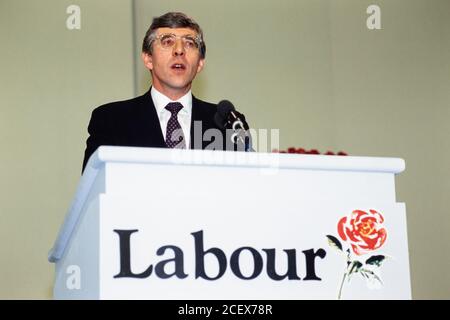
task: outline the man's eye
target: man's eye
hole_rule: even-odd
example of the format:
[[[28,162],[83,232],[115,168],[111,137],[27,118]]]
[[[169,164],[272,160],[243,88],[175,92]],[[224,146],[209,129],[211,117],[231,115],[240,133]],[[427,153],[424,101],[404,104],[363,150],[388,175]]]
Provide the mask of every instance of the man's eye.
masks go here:
[[[175,41],[173,37],[169,36],[166,36],[161,38],[161,44],[164,46],[171,46],[173,45]]]
[[[197,44],[195,40],[191,38],[185,38],[184,40],[185,46],[189,48],[193,48],[197,46]]]

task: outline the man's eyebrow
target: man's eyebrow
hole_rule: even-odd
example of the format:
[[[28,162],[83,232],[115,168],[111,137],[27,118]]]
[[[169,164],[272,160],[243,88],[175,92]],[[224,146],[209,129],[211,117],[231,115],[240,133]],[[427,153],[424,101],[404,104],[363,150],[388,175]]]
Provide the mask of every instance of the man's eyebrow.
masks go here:
[[[197,34],[188,34],[178,35],[174,33],[166,32],[168,33],[165,33],[157,34],[158,37],[164,35],[171,35],[179,37],[191,37],[196,38],[200,36]]]
[[[180,37],[191,37],[195,38],[199,36],[196,34],[183,34],[185,35],[180,35]]]

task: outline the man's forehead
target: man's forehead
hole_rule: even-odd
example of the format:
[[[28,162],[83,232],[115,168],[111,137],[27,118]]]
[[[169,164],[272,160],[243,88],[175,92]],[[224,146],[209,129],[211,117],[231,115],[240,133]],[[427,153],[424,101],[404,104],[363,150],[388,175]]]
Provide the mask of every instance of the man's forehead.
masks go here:
[[[164,34],[169,33],[177,35],[197,35],[197,32],[194,30],[190,28],[175,28],[161,27],[163,28],[158,28],[157,31],[158,34]]]

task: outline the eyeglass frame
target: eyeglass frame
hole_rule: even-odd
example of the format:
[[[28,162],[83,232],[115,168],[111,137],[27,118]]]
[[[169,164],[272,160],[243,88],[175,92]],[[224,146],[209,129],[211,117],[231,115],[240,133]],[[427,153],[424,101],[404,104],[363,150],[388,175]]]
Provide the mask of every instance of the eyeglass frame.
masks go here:
[[[190,37],[195,43],[197,47],[195,49],[199,50],[200,54],[201,53],[201,49],[202,47],[203,41],[200,35],[196,35],[194,38],[192,35],[178,35],[171,33],[165,33],[158,35],[154,34],[152,37],[150,44],[152,45],[152,44],[156,39],[164,50],[168,50],[173,48],[175,46],[176,42],[172,46],[168,47],[164,47],[161,42],[161,38],[165,36],[171,36],[175,38],[176,39],[181,39],[183,44],[183,48],[186,50],[190,50],[190,48],[186,48],[184,43],[183,40],[187,38],[185,37]]]

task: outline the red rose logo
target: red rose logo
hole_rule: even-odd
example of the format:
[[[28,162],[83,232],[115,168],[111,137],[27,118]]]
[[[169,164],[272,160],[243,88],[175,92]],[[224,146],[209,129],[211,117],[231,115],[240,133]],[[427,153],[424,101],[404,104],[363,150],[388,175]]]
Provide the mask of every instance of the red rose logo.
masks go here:
[[[380,248],[386,240],[387,234],[386,230],[383,226],[384,218],[377,210],[370,209],[368,213],[362,210],[354,210],[346,217],[341,218],[338,223],[338,234],[345,242],[341,243],[339,239],[332,235],[327,235],[328,242],[330,246],[346,256],[346,268],[339,288],[338,299],[342,297],[343,286],[346,279],[350,280],[355,274],[360,274],[366,281],[369,288],[379,288],[383,285],[381,277],[381,266],[387,257],[381,254],[373,255],[363,259],[361,255]],[[352,250],[356,255],[352,255]]]
[[[371,209],[367,212],[360,210],[355,210],[348,216],[341,219],[338,223],[338,234],[343,240],[351,244],[353,252],[358,255],[362,255],[379,248],[383,245],[386,240],[387,234],[386,230],[382,225],[384,218],[379,212]]]

